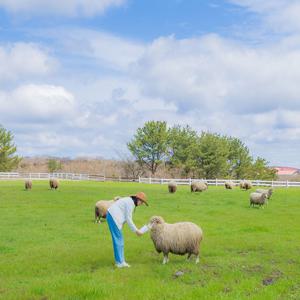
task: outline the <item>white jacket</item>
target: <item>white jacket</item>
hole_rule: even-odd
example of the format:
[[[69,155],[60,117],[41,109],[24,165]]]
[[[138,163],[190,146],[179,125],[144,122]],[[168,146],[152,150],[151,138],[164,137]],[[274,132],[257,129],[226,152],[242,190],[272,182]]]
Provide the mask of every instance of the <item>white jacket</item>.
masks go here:
[[[125,223],[127,223],[132,231],[135,232],[137,231],[137,228],[133,222],[132,218],[132,214],[135,208],[135,205],[131,197],[125,197],[120,199],[115,202],[109,207],[108,211],[112,217],[116,224],[120,231]]]

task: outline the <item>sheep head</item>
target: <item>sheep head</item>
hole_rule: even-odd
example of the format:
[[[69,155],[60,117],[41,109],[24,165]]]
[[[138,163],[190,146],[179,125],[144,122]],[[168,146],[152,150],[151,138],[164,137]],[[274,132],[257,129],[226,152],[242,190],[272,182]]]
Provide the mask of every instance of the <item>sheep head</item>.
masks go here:
[[[151,227],[157,225],[163,224],[165,222],[163,218],[159,216],[154,216],[150,218],[150,220],[149,224]]]
[[[267,196],[267,194],[266,193],[262,193],[261,196],[262,200],[266,200]]]

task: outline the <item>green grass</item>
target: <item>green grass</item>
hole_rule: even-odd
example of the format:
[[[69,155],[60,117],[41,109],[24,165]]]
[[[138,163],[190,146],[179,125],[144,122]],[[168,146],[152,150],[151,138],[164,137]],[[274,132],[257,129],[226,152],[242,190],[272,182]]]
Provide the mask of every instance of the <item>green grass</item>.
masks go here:
[[[131,183],[62,182],[58,191],[50,191],[47,181],[34,181],[32,191],[24,191],[23,181],[0,181],[0,299],[167,299],[300,299],[300,189],[276,189],[266,209],[249,208],[249,191],[233,190],[211,187],[204,193],[190,193],[187,186],[180,186],[176,194],[168,194],[166,185],[146,185]],[[109,199],[117,195],[128,195],[141,190],[148,195],[150,206],[137,208],[133,218],[138,228],[147,223],[151,215],[162,215],[167,222],[192,221],[200,225],[204,232],[204,239],[202,243],[200,264],[186,261],[186,257],[171,255],[169,265],[162,265],[162,255],[157,254],[148,233],[139,238],[124,226],[126,260],[132,265],[131,269],[116,269],[113,264],[113,252],[108,228],[106,222],[99,225],[93,223],[95,201],[102,199]],[[180,270],[185,274],[176,278],[173,274]],[[270,285],[263,284],[264,279]]]

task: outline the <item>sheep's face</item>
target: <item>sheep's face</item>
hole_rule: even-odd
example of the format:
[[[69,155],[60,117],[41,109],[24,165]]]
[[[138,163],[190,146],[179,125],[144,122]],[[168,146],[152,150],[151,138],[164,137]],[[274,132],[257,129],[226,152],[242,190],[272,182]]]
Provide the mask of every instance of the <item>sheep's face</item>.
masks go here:
[[[263,193],[262,192],[261,197],[264,201],[267,197],[267,194]]]
[[[164,219],[162,217],[158,216],[155,216],[151,217],[151,218],[149,223],[151,227],[157,225],[162,224],[164,223]]]

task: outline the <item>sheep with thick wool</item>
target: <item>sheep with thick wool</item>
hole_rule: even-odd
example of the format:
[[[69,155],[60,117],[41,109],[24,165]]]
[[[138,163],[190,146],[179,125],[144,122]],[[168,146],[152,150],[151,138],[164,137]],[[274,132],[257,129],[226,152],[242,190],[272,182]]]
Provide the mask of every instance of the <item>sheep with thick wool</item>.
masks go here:
[[[234,187],[234,183],[231,181],[226,181],[225,184],[225,188],[228,189],[233,189]]]
[[[267,195],[264,193],[260,193],[254,192],[250,194],[250,208],[251,206],[254,207],[256,205],[262,206],[266,203],[267,199]]]
[[[100,200],[96,202],[95,207],[95,223],[101,223],[102,219],[105,219],[106,217],[107,212],[110,206],[116,201],[121,198],[119,196],[115,196],[113,200]]]
[[[247,181],[241,181],[240,184],[240,188],[246,190],[251,189],[252,187],[252,183],[253,182],[249,181],[245,180]]]
[[[25,189],[27,190],[31,190],[32,188],[32,181],[28,179],[28,180],[25,181]]]
[[[208,184],[207,183],[203,181],[198,181],[200,182],[193,182],[191,185],[191,192],[201,192],[207,190],[208,186]]]
[[[170,181],[168,184],[168,189],[169,193],[175,193],[177,189],[177,185],[175,181]]]
[[[271,197],[273,193],[273,189],[271,188],[267,189],[257,189],[256,192],[258,193],[262,193],[266,194],[267,197],[265,198],[270,199],[270,197]]]
[[[188,260],[193,253],[196,257],[196,263],[200,262],[199,261],[200,243],[203,238],[203,233],[201,228],[197,225],[191,222],[181,222],[172,224],[166,223],[162,217],[158,216],[151,217],[149,225],[151,238],[158,253],[163,252],[164,257],[163,260],[163,264],[165,264],[169,261],[168,254],[171,253],[175,254],[182,255],[188,254]]]
[[[59,181],[57,179],[53,179],[53,178],[49,180],[49,183],[51,190],[53,189],[57,190],[55,189],[58,189],[59,185]]]

